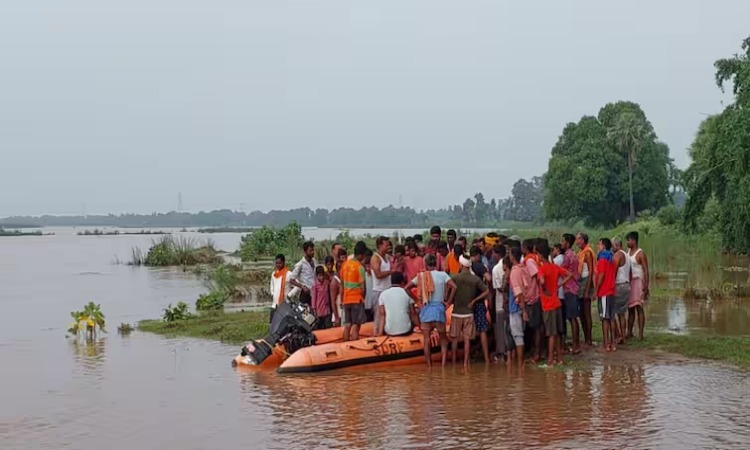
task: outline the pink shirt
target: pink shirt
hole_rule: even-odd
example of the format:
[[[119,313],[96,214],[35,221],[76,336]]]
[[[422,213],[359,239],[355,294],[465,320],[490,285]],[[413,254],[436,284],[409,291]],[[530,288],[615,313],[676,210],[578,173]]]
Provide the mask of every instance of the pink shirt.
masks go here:
[[[539,271],[537,264],[533,258],[525,258],[524,263],[524,269],[531,281],[528,287],[523,291],[526,298],[526,302],[529,304],[533,304],[540,300],[540,292],[538,283],[538,279],[534,281],[533,277],[538,275]]]
[[[316,279],[311,292],[311,306],[314,313],[317,317],[326,316],[332,313],[330,306],[330,282],[327,280],[321,283]]]
[[[563,286],[563,292],[566,293],[578,295],[579,291],[579,286],[578,267],[579,263],[577,255],[570,249],[565,252],[563,262],[561,267],[573,274],[573,276],[570,281]]]
[[[426,270],[423,258],[418,256],[413,258],[407,257],[404,258],[404,272],[406,280],[412,280],[421,272]]]
[[[527,272],[520,265],[516,265],[511,269],[510,278],[510,288],[512,289],[514,296],[518,297],[518,296],[522,294],[525,296],[529,286],[532,282]],[[525,303],[529,299],[524,298]]]

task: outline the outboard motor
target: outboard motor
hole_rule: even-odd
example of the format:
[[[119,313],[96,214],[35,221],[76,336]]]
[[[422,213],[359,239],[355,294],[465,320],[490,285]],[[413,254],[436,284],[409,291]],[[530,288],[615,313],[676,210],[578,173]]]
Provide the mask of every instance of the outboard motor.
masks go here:
[[[274,347],[278,344],[284,345],[286,351],[290,354],[303,347],[315,345],[315,336],[312,332],[316,317],[311,314],[306,306],[296,301],[288,300],[278,305],[273,315],[269,333],[264,339],[251,341],[242,348],[240,355],[247,358],[252,365],[259,365],[273,353]]]

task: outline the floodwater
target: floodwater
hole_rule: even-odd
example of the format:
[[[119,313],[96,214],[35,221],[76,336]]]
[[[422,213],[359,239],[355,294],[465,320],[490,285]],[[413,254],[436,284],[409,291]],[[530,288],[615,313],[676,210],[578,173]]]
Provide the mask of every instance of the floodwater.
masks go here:
[[[116,324],[160,316],[167,303],[192,302],[205,288],[197,277],[179,270],[154,270],[112,264],[113,259],[128,260],[133,244],[147,248],[152,236],[76,236],[69,230],[56,230],[56,236],[0,238],[0,449],[169,449],[406,448],[748,448],[750,444],[750,374],[714,364],[625,352],[605,356],[589,365],[574,365],[561,371],[528,367],[524,375],[510,374],[501,366],[473,365],[468,373],[452,367],[428,372],[422,365],[384,370],[360,369],[305,376],[279,376],[272,372],[242,372],[229,366],[237,347],[197,339],[169,339],[137,331],[126,337],[117,335]],[[89,301],[101,303],[111,332],[95,344],[76,343],[65,337],[70,312]],[[738,334],[742,324],[712,327],[711,320],[731,324],[738,310],[715,308],[704,322],[694,320],[696,305],[664,302],[668,326],[671,309],[687,331],[693,328]],[[235,250],[240,234],[208,235],[225,251]],[[655,321],[659,320],[661,304],[655,301],[648,307]]]

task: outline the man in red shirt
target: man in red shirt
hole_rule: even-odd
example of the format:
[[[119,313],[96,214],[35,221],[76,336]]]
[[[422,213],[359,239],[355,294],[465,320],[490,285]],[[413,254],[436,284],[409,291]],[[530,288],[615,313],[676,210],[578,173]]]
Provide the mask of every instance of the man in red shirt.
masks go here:
[[[607,352],[616,350],[614,339],[614,330],[612,326],[612,320],[614,320],[613,298],[615,294],[615,284],[616,268],[612,251],[612,244],[609,238],[603,238],[598,241],[597,269],[595,275],[595,284],[598,300],[598,308],[602,324],[604,347]]]
[[[563,364],[562,342],[560,338],[563,326],[562,306],[558,294],[558,280],[562,277],[562,284],[567,283],[572,278],[573,274],[559,266],[549,262],[550,249],[548,244],[542,242],[537,248],[540,257],[539,282],[541,289],[541,303],[544,327],[548,341],[548,365],[552,367],[555,363],[554,353],[557,352],[557,364]]]

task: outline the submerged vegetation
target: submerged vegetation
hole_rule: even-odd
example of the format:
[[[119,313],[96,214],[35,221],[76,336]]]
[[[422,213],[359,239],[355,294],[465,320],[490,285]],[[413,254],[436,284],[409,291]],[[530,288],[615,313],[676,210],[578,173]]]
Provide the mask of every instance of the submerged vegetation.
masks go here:
[[[201,228],[197,230],[200,233],[251,233],[256,229],[252,227],[209,227],[207,228]]]
[[[129,265],[140,266],[164,267],[165,266],[191,266],[199,264],[219,264],[222,260],[213,243],[209,240],[203,243],[198,242],[194,239],[182,236],[176,236],[166,235],[152,242],[152,246],[144,256],[142,249],[136,247],[132,249],[132,256]]]
[[[17,229],[13,230],[5,229],[0,227],[0,237],[28,236],[41,236],[44,234],[39,230],[28,232],[24,232]]]
[[[73,322],[67,332],[77,338],[84,337],[89,340],[95,339],[99,333],[106,333],[105,322],[105,317],[101,310],[101,306],[90,301],[82,310],[70,312]]]
[[[76,233],[77,235],[82,236],[100,236],[123,235],[161,235],[170,234],[169,232],[157,230],[147,230],[143,229],[139,231],[134,231],[132,232],[128,231],[112,230],[96,229],[91,230],[86,230]]]
[[[118,333],[123,336],[128,335],[133,331],[136,330],[134,326],[128,323],[122,322],[118,328]]]
[[[270,279],[271,267],[245,266],[238,264],[220,264],[220,265],[205,269],[206,285],[209,289],[208,293],[201,295],[196,302],[196,310],[202,311],[213,310],[221,310],[226,302],[240,302],[248,299],[253,291],[257,292],[259,297],[270,297],[267,287]]]

